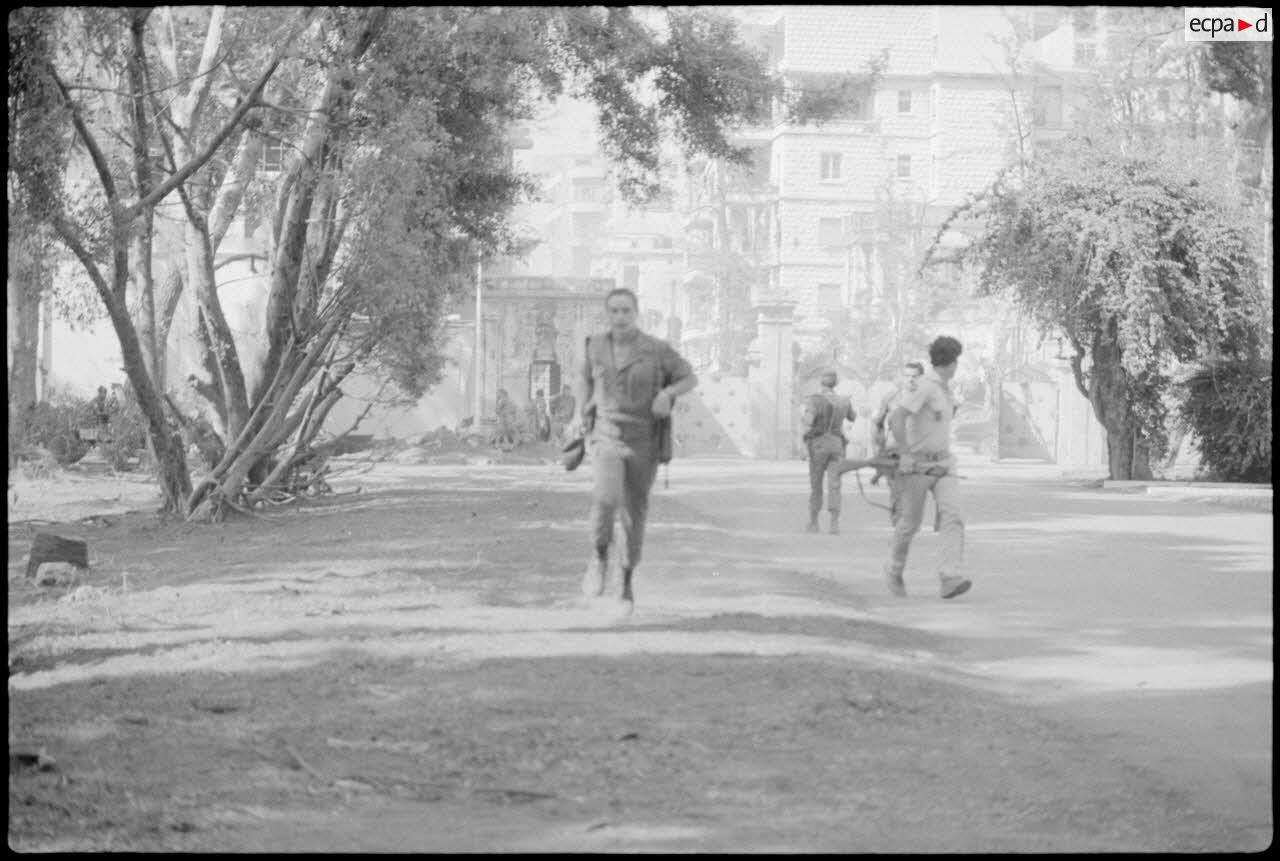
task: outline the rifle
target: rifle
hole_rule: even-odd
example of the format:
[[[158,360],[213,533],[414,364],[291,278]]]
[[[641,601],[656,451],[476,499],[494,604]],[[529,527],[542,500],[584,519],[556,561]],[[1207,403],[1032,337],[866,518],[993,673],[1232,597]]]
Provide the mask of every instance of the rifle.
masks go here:
[[[886,476],[892,477],[898,468],[899,460],[898,453],[877,455],[869,458],[844,458],[828,466],[828,473],[842,474],[848,471],[855,471],[859,492],[869,504],[891,511],[890,507],[870,500],[866,495],[862,485],[860,475],[856,470],[868,467],[874,468],[876,472],[873,483],[877,482],[881,477]]]
[[[876,472],[876,480],[884,476],[892,476],[898,467],[899,455],[895,454],[879,455],[867,458],[843,458],[827,468],[839,474],[849,471],[870,467],[874,468]]]

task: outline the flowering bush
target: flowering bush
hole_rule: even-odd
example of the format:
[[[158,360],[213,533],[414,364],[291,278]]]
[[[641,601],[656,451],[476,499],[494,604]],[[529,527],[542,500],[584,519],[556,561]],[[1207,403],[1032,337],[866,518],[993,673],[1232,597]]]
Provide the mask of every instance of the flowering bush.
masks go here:
[[[1186,397],[1181,407],[1181,417],[1195,434],[1202,463],[1217,478],[1228,481],[1271,482],[1272,434],[1272,367],[1269,361],[1256,358],[1224,360],[1207,365],[1194,373],[1183,383]]]

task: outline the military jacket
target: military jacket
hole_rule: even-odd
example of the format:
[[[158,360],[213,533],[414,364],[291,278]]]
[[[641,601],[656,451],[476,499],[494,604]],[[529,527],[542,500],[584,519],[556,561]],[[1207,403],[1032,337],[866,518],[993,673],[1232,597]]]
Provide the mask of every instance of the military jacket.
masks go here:
[[[667,342],[638,331],[629,356],[621,365],[615,366],[611,332],[607,331],[587,338],[583,376],[591,381],[592,389],[591,401],[596,411],[596,421],[613,423],[622,427],[640,429],[647,434],[655,421],[651,404],[661,389],[692,374],[692,367]]]

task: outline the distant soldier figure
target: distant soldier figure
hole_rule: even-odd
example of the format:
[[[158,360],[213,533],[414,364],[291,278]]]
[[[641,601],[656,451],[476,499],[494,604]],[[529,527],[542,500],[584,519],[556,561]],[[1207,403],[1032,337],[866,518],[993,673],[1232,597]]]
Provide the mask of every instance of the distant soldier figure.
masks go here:
[[[917,390],[919,386],[918,382],[924,371],[922,363],[914,361],[904,362],[902,378],[896,387],[883,397],[878,408],[871,418],[872,424],[872,442],[874,452],[878,455],[890,454],[896,452],[896,445],[889,439],[887,423],[889,415],[894,407],[908,394]]]
[[[871,418],[872,426],[872,458],[841,459],[828,467],[829,471],[840,475],[851,470],[871,466],[876,469],[870,483],[875,486],[884,475],[889,477],[891,523],[896,524],[900,512],[898,490],[900,483],[892,480],[898,454],[896,445],[888,436],[887,420],[894,407],[906,396],[918,389],[918,380],[923,374],[923,364],[911,361],[903,364],[903,375],[901,381],[881,399],[879,406]]]
[[[808,452],[810,487],[808,532],[819,532],[818,514],[822,507],[824,479],[827,484],[827,502],[830,515],[830,532],[837,535],[842,504],[841,495],[841,474],[836,471],[828,471],[828,465],[843,459],[846,441],[843,430],[843,423],[856,421],[856,413],[848,398],[835,393],[838,374],[833,370],[825,370],[821,376],[822,390],[806,399],[803,415],[804,437]]]
[[[903,364],[903,375],[899,385],[883,398],[879,407],[872,417],[872,442],[874,456],[893,456],[897,454],[896,444],[889,438],[887,423],[890,412],[904,397],[918,389],[918,381],[925,371],[921,362],[910,361]],[[898,512],[896,488],[898,483],[889,481],[890,497],[891,521],[896,523]],[[870,482],[874,485],[878,483],[882,474],[878,470]]]
[[[553,435],[557,443],[561,445],[567,442],[567,429],[574,415],[576,407],[576,400],[573,395],[570,386],[566,384],[562,386],[561,392],[552,398],[550,404],[550,415]]]
[[[911,541],[921,525],[927,495],[933,494],[937,511],[936,527],[942,538],[942,557],[939,569],[941,598],[949,599],[964,593],[971,587],[971,581],[962,575],[964,526],[958,499],[958,486],[953,455],[949,452],[951,424],[957,405],[948,385],[955,374],[963,345],[955,338],[940,335],[929,346],[931,370],[921,377],[915,391],[905,391],[888,416],[890,436],[899,453],[898,468],[892,479],[897,501],[890,558],[885,567],[886,584],[891,593],[900,596],[906,595],[903,576]]]
[[[505,388],[497,390],[495,409],[497,417],[497,427],[495,443],[498,447],[507,450],[513,448],[518,441],[518,415],[516,407]]]
[[[550,419],[544,389],[536,389],[536,394],[531,405],[532,425],[534,436],[537,441],[544,442],[550,438]]]
[[[108,403],[108,393],[106,387],[100,385],[97,390],[97,394],[93,402],[93,408],[97,424],[100,429],[100,433],[104,433],[110,422],[110,415],[111,409]]]

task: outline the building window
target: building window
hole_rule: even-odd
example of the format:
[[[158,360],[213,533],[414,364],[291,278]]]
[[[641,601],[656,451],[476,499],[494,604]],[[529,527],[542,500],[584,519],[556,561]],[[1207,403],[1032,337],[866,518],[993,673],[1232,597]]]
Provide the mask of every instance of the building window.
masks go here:
[[[898,113],[911,113],[912,109],[912,91],[908,90],[898,90]]]
[[[1088,67],[1094,65],[1097,59],[1097,45],[1093,42],[1076,42],[1074,48],[1074,65],[1078,67]]]
[[[820,245],[826,247],[837,247],[843,245],[843,224],[841,218],[819,218],[818,240]]]
[[[623,282],[622,286],[635,292],[638,292],[639,286],[639,268],[635,265],[627,265],[623,267]]]
[[[265,145],[261,163],[264,171],[279,172],[284,169],[286,148],[283,142],[276,140],[268,140]]]
[[[897,177],[902,178],[910,178],[911,174],[911,155],[897,155]]]
[[[662,236],[654,237],[653,244],[654,249],[671,249],[673,246],[673,241],[670,237]]]
[[[841,155],[838,153],[828,153],[820,154],[820,178],[823,180],[837,180],[841,178]]]
[[[867,212],[853,212],[844,219],[846,233],[852,236],[862,237],[871,232],[874,227],[874,223],[871,213]]]
[[[828,309],[840,307],[844,305],[842,287],[840,283],[819,283],[817,293],[817,303],[819,307]]]
[[[1037,127],[1057,128],[1062,126],[1062,88],[1058,86],[1034,87],[1032,101],[1033,125]]]
[[[592,254],[590,246],[574,246],[572,250],[572,257],[573,275],[576,277],[589,277]]]
[[[573,200],[576,202],[591,202],[598,203],[605,202],[605,186],[597,181],[579,182],[575,181],[572,186],[573,192]]]

